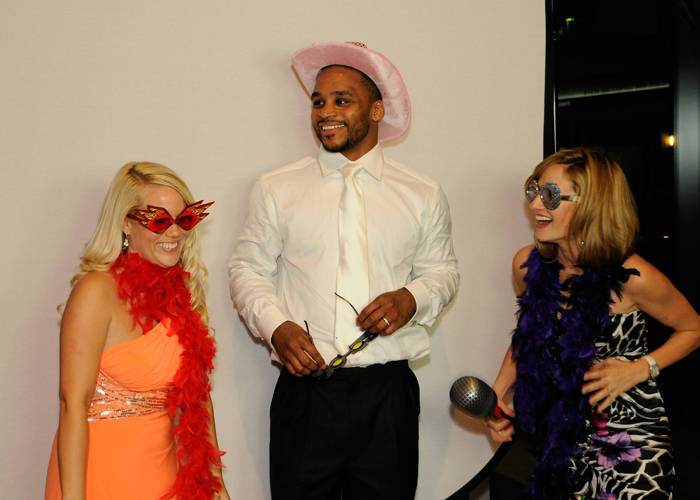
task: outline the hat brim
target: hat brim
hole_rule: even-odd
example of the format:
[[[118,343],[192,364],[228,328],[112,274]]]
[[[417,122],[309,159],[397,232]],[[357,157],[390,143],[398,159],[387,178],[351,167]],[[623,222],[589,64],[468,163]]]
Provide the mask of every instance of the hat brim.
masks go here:
[[[394,65],[384,55],[360,45],[350,42],[321,42],[302,49],[292,55],[292,65],[309,96],[313,91],[318,73],[322,68],[331,65],[342,65],[356,69],[369,77],[377,86],[381,93],[385,111],[385,115],[379,124],[378,137],[380,142],[387,142],[398,138],[404,134],[410,125],[411,117],[411,106],[405,84],[400,74]]]

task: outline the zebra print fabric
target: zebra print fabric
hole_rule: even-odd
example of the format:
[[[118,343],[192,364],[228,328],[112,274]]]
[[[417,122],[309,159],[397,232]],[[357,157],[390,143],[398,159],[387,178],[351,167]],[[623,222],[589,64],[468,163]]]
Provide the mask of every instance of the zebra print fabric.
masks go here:
[[[597,413],[587,421],[589,439],[580,444],[582,452],[572,458],[572,467],[576,472],[575,497],[584,500],[656,500],[672,498],[673,480],[672,451],[669,424],[661,394],[655,381],[647,380],[618,397],[603,414]],[[596,341],[597,359],[614,358],[631,361],[638,359],[648,352],[645,314],[640,310],[611,316],[611,323]]]

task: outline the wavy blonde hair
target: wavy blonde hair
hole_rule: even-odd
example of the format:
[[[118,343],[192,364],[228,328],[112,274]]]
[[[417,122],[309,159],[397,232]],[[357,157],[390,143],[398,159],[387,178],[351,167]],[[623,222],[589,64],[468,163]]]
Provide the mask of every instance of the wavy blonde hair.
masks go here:
[[[636,204],[623,171],[617,163],[601,153],[584,148],[574,148],[560,151],[544,159],[527,179],[525,186],[532,180],[538,180],[549,166],[560,164],[566,166],[566,174],[573,184],[575,191],[581,198],[578,202],[569,227],[569,234],[579,247],[578,264],[590,266],[597,269],[610,264],[619,265],[632,253],[637,239],[639,227]],[[557,244],[537,242],[538,249],[545,258],[555,259],[557,255]]]
[[[90,240],[86,243],[84,251],[80,258],[80,270],[70,281],[71,288],[86,274],[91,271],[107,271],[120,254],[125,236],[122,229],[127,213],[141,204],[141,194],[145,186],[156,185],[174,188],[188,205],[195,201],[189,189],[181,178],[170,169],[160,164],[149,162],[130,162],[123,166],[117,173],[110,185],[102,205],[96,228]],[[191,294],[191,305],[201,316],[204,323],[208,325],[208,312],[206,308],[204,286],[208,269],[199,261],[199,227],[194,227],[186,239],[180,257],[180,263],[183,269],[191,274],[187,285]]]

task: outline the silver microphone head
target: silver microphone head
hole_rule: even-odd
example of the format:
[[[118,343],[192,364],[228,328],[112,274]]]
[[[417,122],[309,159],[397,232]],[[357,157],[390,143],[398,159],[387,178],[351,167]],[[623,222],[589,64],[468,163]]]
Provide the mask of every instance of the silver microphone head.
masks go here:
[[[495,407],[497,403],[497,397],[494,391],[488,384],[476,377],[470,376],[465,376],[457,379],[452,385],[450,392],[450,398],[453,404],[462,410],[474,416],[492,416]]]

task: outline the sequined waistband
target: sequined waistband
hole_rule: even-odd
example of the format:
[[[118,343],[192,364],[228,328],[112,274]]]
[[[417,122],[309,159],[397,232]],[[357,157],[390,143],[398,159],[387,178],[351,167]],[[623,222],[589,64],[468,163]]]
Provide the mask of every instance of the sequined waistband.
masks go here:
[[[164,411],[166,407],[166,398],[170,388],[163,388],[146,391],[133,391],[128,389],[106,376],[103,372],[99,371],[96,382],[95,395],[89,405],[87,417],[88,421],[123,418],[141,416],[158,412]]]

